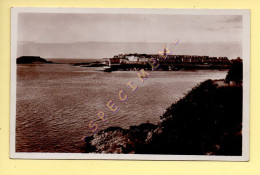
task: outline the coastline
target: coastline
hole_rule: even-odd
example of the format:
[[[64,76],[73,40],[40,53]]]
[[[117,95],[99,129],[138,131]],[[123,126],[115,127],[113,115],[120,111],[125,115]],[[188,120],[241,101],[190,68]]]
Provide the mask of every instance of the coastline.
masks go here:
[[[242,84],[231,85],[224,82],[224,80],[206,80],[195,87],[184,97],[170,106],[160,118],[160,122],[156,125],[146,123],[136,126],[132,126],[128,129],[123,129],[119,127],[111,127],[101,131],[89,137],[85,137],[85,152],[90,153],[124,153],[147,154],[167,154],[190,155],[242,155],[242,136],[241,132],[242,128]]]
[[[155,69],[149,64],[148,63],[144,64],[111,64],[109,67],[109,71],[107,70],[103,70],[106,71],[110,72],[115,71],[137,71],[142,69],[146,70],[159,71],[171,71],[190,70],[227,70],[232,66],[230,65],[207,65],[187,64],[164,64],[160,62],[156,63],[161,66]],[[94,62],[96,63],[77,63],[73,64],[73,66],[88,67],[102,67],[106,66],[106,65],[102,63],[98,63]]]

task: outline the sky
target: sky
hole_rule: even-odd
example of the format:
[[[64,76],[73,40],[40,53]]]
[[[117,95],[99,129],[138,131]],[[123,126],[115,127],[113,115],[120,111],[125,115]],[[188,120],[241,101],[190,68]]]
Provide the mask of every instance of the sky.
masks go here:
[[[43,58],[108,58],[118,54],[133,53],[139,53],[156,54],[158,50],[162,50],[165,44],[173,54],[186,54],[216,56],[227,56],[230,58],[242,57],[242,16],[234,15],[196,15],[156,14],[77,14],[47,13],[20,13],[18,17],[18,49],[17,56],[40,56]],[[174,44],[176,40],[180,40],[177,45]]]

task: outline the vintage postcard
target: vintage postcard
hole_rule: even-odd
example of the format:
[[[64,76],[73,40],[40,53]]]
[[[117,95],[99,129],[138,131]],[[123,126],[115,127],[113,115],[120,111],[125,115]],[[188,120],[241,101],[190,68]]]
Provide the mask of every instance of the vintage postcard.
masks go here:
[[[11,106],[10,157],[29,159],[119,159],[142,160],[200,160],[249,161],[249,106],[250,76],[250,10],[240,9],[126,9],[85,8],[11,8]]]

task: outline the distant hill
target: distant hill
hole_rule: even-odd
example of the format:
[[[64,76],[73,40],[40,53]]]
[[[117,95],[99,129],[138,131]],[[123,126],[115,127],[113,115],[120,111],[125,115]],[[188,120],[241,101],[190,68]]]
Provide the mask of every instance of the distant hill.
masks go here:
[[[18,58],[17,57],[16,63],[19,64],[36,64],[49,63],[53,63],[52,61],[48,61],[40,57],[36,56],[23,56]]]

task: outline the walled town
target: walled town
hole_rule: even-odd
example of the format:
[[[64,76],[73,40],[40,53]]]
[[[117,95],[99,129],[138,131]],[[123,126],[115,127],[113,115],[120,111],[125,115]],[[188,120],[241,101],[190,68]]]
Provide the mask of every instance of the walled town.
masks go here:
[[[167,49],[165,49],[163,54],[140,54],[136,53],[132,54],[122,54],[116,55],[112,58],[105,58],[103,59],[105,64],[109,65],[107,70],[109,71],[124,70],[139,70],[141,69],[150,70],[152,69],[148,62],[149,59],[154,59],[160,66],[161,67],[156,70],[166,70],[164,71],[173,70],[171,71],[178,70],[201,69],[227,69],[231,66],[231,61],[226,57],[212,57],[208,56],[188,55],[167,55],[166,50]]]

